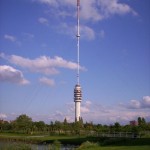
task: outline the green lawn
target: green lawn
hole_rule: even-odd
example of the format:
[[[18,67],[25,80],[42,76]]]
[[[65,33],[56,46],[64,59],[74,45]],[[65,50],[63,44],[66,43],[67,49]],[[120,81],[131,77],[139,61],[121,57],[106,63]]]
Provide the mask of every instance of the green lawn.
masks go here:
[[[116,146],[118,147],[114,146],[116,147],[101,147],[97,149],[94,150],[150,150],[150,146]],[[88,150],[88,149],[87,148],[87,150]],[[92,150],[92,149],[91,148],[91,150]]]
[[[148,146],[149,145],[139,146],[101,146],[97,143],[92,143],[94,142],[85,141],[87,142],[82,143],[79,148],[76,149],[79,150],[150,150],[150,145]]]
[[[150,150],[150,139],[148,138],[133,139],[123,138],[105,138],[97,137],[71,136],[51,136],[45,135],[33,136],[18,134],[8,133],[10,134],[4,133],[0,133],[0,141],[11,141],[27,143],[42,143],[46,144],[47,143],[52,143],[57,140],[58,141],[62,144],[78,145],[82,144],[81,145],[77,150]],[[100,144],[97,144],[98,143]]]

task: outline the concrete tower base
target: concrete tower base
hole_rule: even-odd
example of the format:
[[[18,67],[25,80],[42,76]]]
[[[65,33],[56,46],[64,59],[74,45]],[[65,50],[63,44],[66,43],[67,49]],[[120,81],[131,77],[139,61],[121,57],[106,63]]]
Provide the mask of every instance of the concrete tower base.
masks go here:
[[[81,88],[79,84],[77,84],[74,89],[74,95],[75,109],[75,121],[79,121],[81,117],[80,114],[80,107],[82,99],[82,93]]]

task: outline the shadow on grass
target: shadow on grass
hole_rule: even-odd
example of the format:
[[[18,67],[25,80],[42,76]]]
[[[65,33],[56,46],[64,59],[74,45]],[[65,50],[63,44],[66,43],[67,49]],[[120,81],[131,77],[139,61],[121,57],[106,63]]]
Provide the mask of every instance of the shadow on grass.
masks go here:
[[[100,144],[103,146],[139,146],[150,145],[150,138],[135,138],[137,139],[131,138],[110,138],[105,140]]]

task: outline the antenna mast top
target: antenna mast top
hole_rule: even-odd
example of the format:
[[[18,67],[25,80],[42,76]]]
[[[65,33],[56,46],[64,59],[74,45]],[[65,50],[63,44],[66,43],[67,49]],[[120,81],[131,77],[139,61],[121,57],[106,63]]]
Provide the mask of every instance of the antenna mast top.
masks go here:
[[[77,36],[76,34],[77,40],[77,83],[79,86],[79,65],[80,67],[79,63],[80,64],[79,54],[80,48],[80,44],[79,46],[80,42],[79,44],[80,34],[80,25],[79,18],[80,4],[80,0],[77,0]]]

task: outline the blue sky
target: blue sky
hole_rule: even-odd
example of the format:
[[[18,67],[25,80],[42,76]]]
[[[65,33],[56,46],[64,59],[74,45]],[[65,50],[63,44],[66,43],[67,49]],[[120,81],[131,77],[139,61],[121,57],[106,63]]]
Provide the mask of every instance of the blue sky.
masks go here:
[[[0,119],[12,120],[21,114],[26,114],[32,117],[34,121],[42,120],[48,123],[51,121],[58,120],[62,121],[66,117],[70,122],[74,121],[74,111],[73,92],[76,82],[77,56],[76,23],[76,0],[1,0],[0,3]],[[150,0],[144,0],[81,0],[80,19],[80,82],[83,93],[83,99],[81,109],[81,115],[84,121],[92,121],[95,123],[110,124],[118,121],[123,124],[135,119],[139,116],[144,117],[150,122],[150,27]]]

